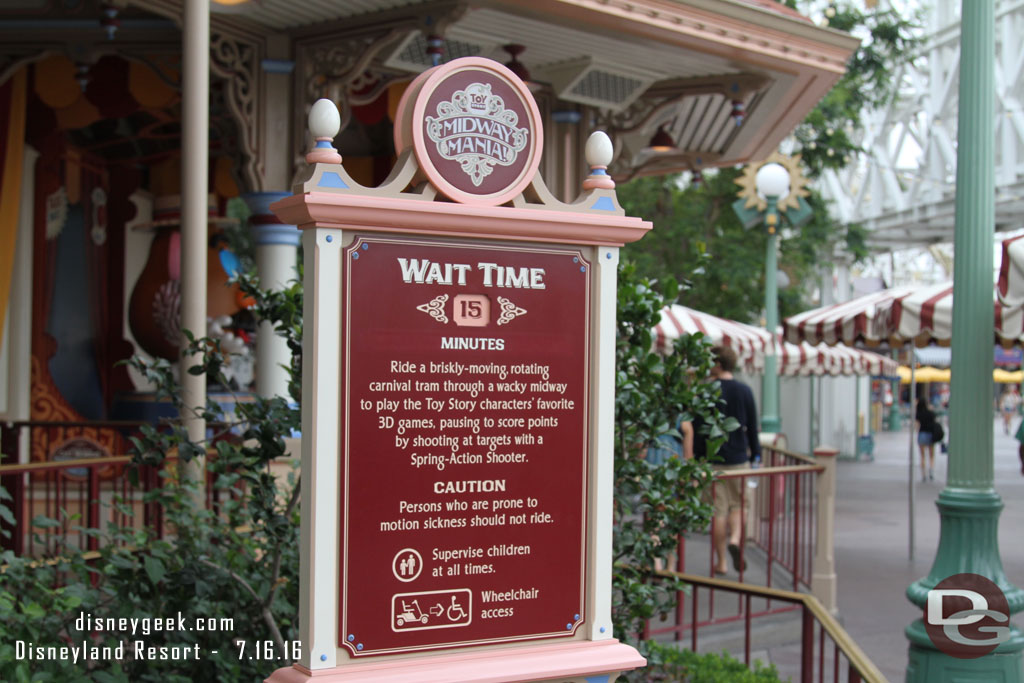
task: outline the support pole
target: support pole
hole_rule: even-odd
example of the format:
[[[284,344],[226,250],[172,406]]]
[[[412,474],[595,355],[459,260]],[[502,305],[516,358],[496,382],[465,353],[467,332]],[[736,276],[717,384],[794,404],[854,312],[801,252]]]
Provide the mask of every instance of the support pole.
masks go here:
[[[768,210],[765,219],[768,231],[765,266],[765,295],[766,327],[769,334],[774,340],[778,324],[777,269],[776,251],[777,229],[779,217],[776,204],[777,197],[767,197]],[[763,433],[777,433],[781,431],[778,403],[778,377],[776,356],[774,352],[766,356],[762,387],[762,416],[760,428]]]
[[[183,15],[182,152],[181,279],[182,293],[181,316],[182,329],[191,331],[196,337],[205,337],[207,310],[208,174],[209,83],[209,51],[210,47],[209,0],[185,0]],[[190,440],[201,443],[205,438],[206,422],[195,410],[206,405],[206,375],[191,375],[187,369],[199,360],[193,356],[183,356],[181,363],[182,398],[184,405],[182,418]],[[205,498],[202,483],[204,463],[194,461],[183,466],[184,477],[200,485],[195,495],[200,502]]]
[[[907,588],[907,597],[918,607],[925,608],[930,590],[953,575],[975,573],[994,583],[1005,597],[1011,616],[1024,608],[1024,593],[1005,577],[998,549],[998,518],[1004,504],[994,488],[993,420],[991,354],[994,324],[992,275],[994,216],[994,44],[994,3],[962,0],[956,195],[952,377],[948,484],[937,500],[940,516],[940,541],[930,573]],[[956,658],[939,650],[931,639],[921,618],[905,629],[910,643],[907,682],[993,681],[1021,683],[1024,634],[1011,623],[1005,638],[990,652],[974,659]]]
[[[908,429],[909,435],[908,454],[908,556],[910,561],[914,561],[915,543],[915,500],[914,477],[915,412],[916,408],[916,380],[915,376],[916,364],[914,357],[913,349],[911,349],[909,400],[910,400],[910,414],[908,418]]]
[[[839,451],[835,448],[823,445],[813,448],[814,459],[825,468],[818,476],[816,488],[817,500],[816,520],[818,536],[812,568],[811,591],[832,615],[838,614],[837,599],[837,580],[834,555],[834,529],[836,478],[836,461]]]
[[[900,382],[898,376],[892,382],[893,401],[889,409],[888,422],[886,429],[889,431],[898,431],[901,426],[901,421],[899,408]],[[899,364],[899,349],[892,349],[892,358]]]
[[[251,212],[249,222],[256,250],[256,263],[261,289],[282,292],[297,278],[296,261],[301,235],[296,226],[283,224],[269,209],[270,204],[291,195],[285,192],[254,192],[242,196]],[[258,332],[256,348],[256,394],[265,397],[279,396],[293,401],[288,389],[289,375],[287,369],[291,363],[292,355],[284,338],[276,334],[270,321],[261,321]]]
[[[815,418],[816,414],[815,407],[815,379],[813,375],[808,375],[809,385],[809,403],[808,446],[807,453],[813,452],[816,443],[815,436]]]

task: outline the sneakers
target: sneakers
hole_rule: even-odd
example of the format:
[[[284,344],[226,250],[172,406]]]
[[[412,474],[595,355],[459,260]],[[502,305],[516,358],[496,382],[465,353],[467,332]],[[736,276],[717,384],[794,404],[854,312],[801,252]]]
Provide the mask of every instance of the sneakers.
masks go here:
[[[929,479],[930,481],[934,481],[935,478],[934,473],[934,469],[929,469]]]

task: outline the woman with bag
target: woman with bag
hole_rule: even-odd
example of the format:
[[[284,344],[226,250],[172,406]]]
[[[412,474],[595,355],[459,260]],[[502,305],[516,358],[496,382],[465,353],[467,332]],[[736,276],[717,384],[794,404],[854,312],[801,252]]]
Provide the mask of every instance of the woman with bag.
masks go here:
[[[916,410],[916,419],[918,426],[918,435],[917,440],[920,448],[921,470],[922,482],[934,479],[934,451],[935,435],[937,423],[935,413],[931,410],[925,397],[919,397]],[[925,469],[926,461],[926,451],[928,455],[928,470]]]

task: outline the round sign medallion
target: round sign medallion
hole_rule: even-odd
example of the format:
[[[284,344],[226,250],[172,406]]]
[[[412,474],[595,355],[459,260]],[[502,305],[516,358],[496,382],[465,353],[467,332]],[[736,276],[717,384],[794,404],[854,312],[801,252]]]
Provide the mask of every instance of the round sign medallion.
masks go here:
[[[396,121],[396,143],[409,131],[417,160],[424,175],[447,197],[461,203],[494,206],[507,202],[522,192],[532,179],[539,165],[543,136],[539,112],[530,92],[519,78],[499,63],[484,58],[466,57],[432,69],[424,80],[414,83],[419,88],[407,94],[416,98],[411,109],[410,122]],[[409,108],[400,107],[400,119],[409,113]]]

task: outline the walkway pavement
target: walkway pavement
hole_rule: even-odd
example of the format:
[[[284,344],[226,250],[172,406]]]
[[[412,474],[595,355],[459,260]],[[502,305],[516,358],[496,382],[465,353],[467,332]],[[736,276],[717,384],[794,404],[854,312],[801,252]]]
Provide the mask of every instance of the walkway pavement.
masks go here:
[[[900,432],[882,432],[875,435],[874,461],[843,461],[838,464],[835,550],[838,579],[838,605],[840,622],[891,682],[903,681],[907,659],[907,641],[902,630],[922,613],[904,597],[907,585],[930,572],[939,538],[939,517],[935,502],[946,481],[947,457],[936,453],[935,481],[921,483],[916,443],[915,449],[915,539],[913,559],[909,555],[908,454],[909,435],[906,429]],[[1000,553],[1005,572],[1013,584],[1024,588],[1024,481],[1013,435],[1004,435],[1001,421],[994,424],[995,486],[1005,505],[999,524]],[[1020,614],[1013,621],[1020,627],[1024,622]]]

